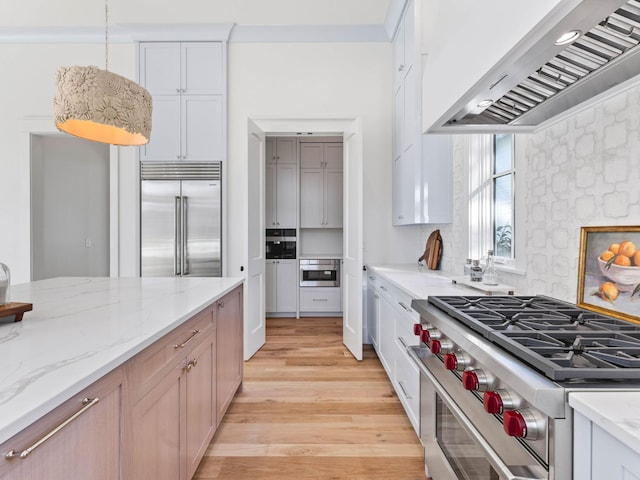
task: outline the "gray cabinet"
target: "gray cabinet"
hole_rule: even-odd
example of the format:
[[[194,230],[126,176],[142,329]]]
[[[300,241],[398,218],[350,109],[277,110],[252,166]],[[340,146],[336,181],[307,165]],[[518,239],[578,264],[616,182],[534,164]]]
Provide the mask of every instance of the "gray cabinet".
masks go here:
[[[297,152],[297,142],[295,138],[279,138],[267,138],[265,148],[266,173],[265,206],[265,224],[267,228],[296,228],[298,215],[297,189],[298,181]]]
[[[279,259],[277,260],[266,260],[265,271],[265,311],[271,313],[289,313],[297,311],[298,271],[298,264],[297,260],[287,259]]]
[[[343,143],[317,143],[301,143],[300,148],[300,228],[343,228]]]

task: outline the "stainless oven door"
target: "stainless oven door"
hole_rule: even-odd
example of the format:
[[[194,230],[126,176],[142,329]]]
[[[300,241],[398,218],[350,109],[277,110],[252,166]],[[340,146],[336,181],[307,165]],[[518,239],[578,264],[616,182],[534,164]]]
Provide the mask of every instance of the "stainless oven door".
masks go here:
[[[409,354],[420,369],[421,401],[420,405],[421,439],[425,449],[425,462],[428,476],[436,480],[549,480],[549,472],[545,465],[516,440],[506,435],[498,419],[484,411],[483,404],[472,394],[464,389],[455,375],[443,369],[440,361],[427,350],[414,347],[409,347]],[[429,362],[433,362],[433,373],[429,368]]]
[[[300,287],[340,287],[340,260],[316,260],[300,259]]]

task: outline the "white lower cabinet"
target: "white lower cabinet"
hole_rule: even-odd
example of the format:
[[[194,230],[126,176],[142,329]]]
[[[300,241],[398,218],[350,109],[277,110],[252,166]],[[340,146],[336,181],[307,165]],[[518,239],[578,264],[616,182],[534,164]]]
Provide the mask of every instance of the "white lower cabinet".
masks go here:
[[[369,272],[368,276],[367,301],[368,324],[371,332],[372,343],[382,364],[385,369],[415,431],[419,434],[420,380],[420,375],[419,371],[407,354],[407,347],[418,344],[417,338],[413,333],[413,325],[419,322],[419,316],[410,306],[412,298],[378,276],[374,273]]]
[[[574,415],[573,478],[583,480],[640,480],[640,455],[630,447],[626,445],[583,415],[574,410]]]
[[[302,287],[299,289],[300,301],[300,312],[315,312],[336,313],[342,311],[341,304],[341,291],[340,287]]]
[[[267,260],[265,272],[266,277],[265,292],[265,306],[266,312],[273,313],[285,313],[296,312],[297,308],[296,296],[298,289],[298,267],[297,260],[282,259],[276,260]]]

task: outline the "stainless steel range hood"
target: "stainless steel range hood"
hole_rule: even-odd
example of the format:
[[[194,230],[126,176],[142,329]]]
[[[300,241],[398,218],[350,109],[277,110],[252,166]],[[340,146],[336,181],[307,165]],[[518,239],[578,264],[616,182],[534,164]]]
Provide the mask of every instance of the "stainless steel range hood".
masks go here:
[[[550,119],[640,74],[640,0],[583,0],[564,17],[542,32],[536,32],[538,39],[523,52],[516,48],[476,84],[439,122],[442,126],[433,130],[450,132],[493,131],[498,132],[531,130]],[[578,30],[583,34],[569,46],[553,44],[564,32]]]

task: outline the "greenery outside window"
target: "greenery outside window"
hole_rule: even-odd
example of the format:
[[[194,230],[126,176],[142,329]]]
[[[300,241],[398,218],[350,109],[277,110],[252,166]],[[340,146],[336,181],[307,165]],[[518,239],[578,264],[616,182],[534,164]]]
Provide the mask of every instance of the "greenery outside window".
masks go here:
[[[512,260],[515,256],[515,244],[514,240],[515,224],[514,218],[515,206],[515,185],[514,136],[507,134],[498,134],[493,136],[493,166],[492,185],[493,195],[492,210],[493,236],[494,240],[493,249],[496,256]]]

